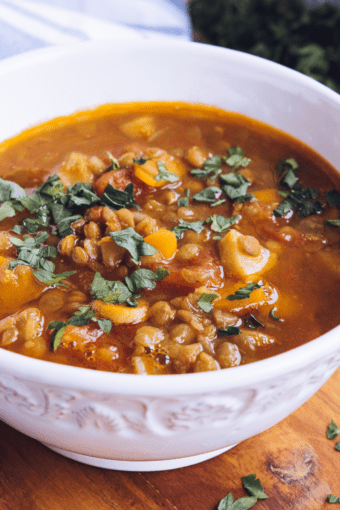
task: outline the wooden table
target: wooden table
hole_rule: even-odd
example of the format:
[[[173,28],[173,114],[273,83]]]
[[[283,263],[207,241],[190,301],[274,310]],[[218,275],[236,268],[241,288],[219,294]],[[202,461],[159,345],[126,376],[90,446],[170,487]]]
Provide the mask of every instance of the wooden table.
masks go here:
[[[165,472],[143,473],[134,473],[111,471],[80,464],[54,453],[36,441],[25,436],[0,422],[0,510],[132,510],[162,509],[167,510],[215,510],[220,499],[230,492],[237,498],[246,495],[242,486],[241,477],[256,472],[270,498],[255,503],[254,510],[336,510],[340,505],[326,503],[326,497],[330,493],[340,496],[340,452],[333,449],[338,439],[328,440],[325,434],[328,425],[332,418],[340,427],[340,368],[315,396],[289,417],[268,431],[246,441],[220,456],[195,466]]]

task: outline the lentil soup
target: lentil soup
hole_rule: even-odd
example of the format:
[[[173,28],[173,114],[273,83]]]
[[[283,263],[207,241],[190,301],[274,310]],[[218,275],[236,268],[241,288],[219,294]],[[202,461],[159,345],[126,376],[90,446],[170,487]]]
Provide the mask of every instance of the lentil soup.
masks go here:
[[[263,359],[296,347],[319,336],[340,323],[340,234],[338,178],[335,170],[318,154],[291,136],[247,117],[208,106],[161,102],[108,105],[55,120],[31,129],[0,145],[0,342],[2,348],[33,357],[60,363],[107,371],[143,374],[189,373],[222,369]]]

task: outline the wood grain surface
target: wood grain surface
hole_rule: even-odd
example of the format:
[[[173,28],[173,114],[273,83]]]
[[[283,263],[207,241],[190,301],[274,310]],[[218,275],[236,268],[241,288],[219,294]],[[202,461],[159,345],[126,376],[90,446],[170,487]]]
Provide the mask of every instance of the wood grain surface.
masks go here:
[[[196,510],[213,510],[217,508],[218,502],[231,491],[235,499],[246,495],[240,477],[255,473],[259,477],[269,498],[258,502],[253,506],[254,510],[329,510],[340,508],[340,504],[330,504],[326,502],[327,495],[331,493],[340,496],[340,453],[334,449],[337,439],[331,440],[326,439],[326,430],[331,418],[340,426],[340,368],[317,394],[293,414],[271,429],[244,442],[218,457],[194,466],[166,472],[134,473],[105,470],[81,464],[63,457],[51,451],[36,441],[24,436],[0,421],[0,510],[129,510],[133,509]]]

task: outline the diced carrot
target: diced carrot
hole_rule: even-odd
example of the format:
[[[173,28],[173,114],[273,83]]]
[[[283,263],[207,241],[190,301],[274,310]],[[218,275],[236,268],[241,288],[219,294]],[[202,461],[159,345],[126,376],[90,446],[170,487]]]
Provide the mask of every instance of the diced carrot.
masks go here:
[[[239,281],[219,291],[220,297],[213,301],[213,307],[227,311],[242,314],[248,313],[254,310],[261,309],[267,315],[278,299],[277,290],[267,284],[263,284],[260,288],[254,290],[250,293],[249,298],[242,299],[228,300],[227,297],[235,294],[237,290],[246,286],[248,282],[246,283]]]
[[[93,307],[96,313],[96,315],[102,318],[110,319],[115,325],[120,324],[129,324],[142,322],[148,319],[149,313],[149,308],[147,302],[143,300],[139,300],[138,305],[136,308],[126,306],[112,303],[106,303],[100,300],[95,300]]]
[[[258,191],[254,191],[253,194],[258,201],[265,202],[277,202],[282,200],[282,199],[275,188],[271,188],[273,189],[266,189]]]
[[[153,246],[167,259],[171,258],[175,253],[177,249],[177,241],[175,233],[166,229],[161,228],[153,233],[144,238],[144,242],[145,242]]]
[[[182,163],[178,160],[168,154],[164,153],[160,157],[147,160],[143,165],[135,164],[134,166],[135,172],[135,176],[143,182],[150,186],[155,187],[161,187],[169,183],[168,181],[164,180],[159,181],[154,178],[159,174],[159,168],[158,163],[160,162],[164,164],[167,171],[178,176],[180,178],[183,174],[184,169]]]

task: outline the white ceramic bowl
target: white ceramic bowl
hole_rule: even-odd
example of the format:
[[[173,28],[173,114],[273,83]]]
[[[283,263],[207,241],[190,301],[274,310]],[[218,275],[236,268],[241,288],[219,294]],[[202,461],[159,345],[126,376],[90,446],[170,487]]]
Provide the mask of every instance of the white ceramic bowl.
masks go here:
[[[64,455],[93,465],[124,470],[151,470],[168,469],[193,464],[214,456],[234,445],[276,424],[310,398],[340,365],[340,331],[338,327],[314,341],[278,356],[248,365],[214,372],[164,376],[147,376],[107,373],[59,365],[32,359],[0,349],[0,417],[7,423]],[[108,102],[155,100],[176,100],[212,104],[251,116],[286,131],[310,145],[336,166],[340,160],[340,96],[309,78],[278,65],[249,55],[196,43],[165,41],[153,42],[141,39],[140,43],[91,43],[32,52],[0,63],[0,140],[10,137],[29,126],[54,117]]]

